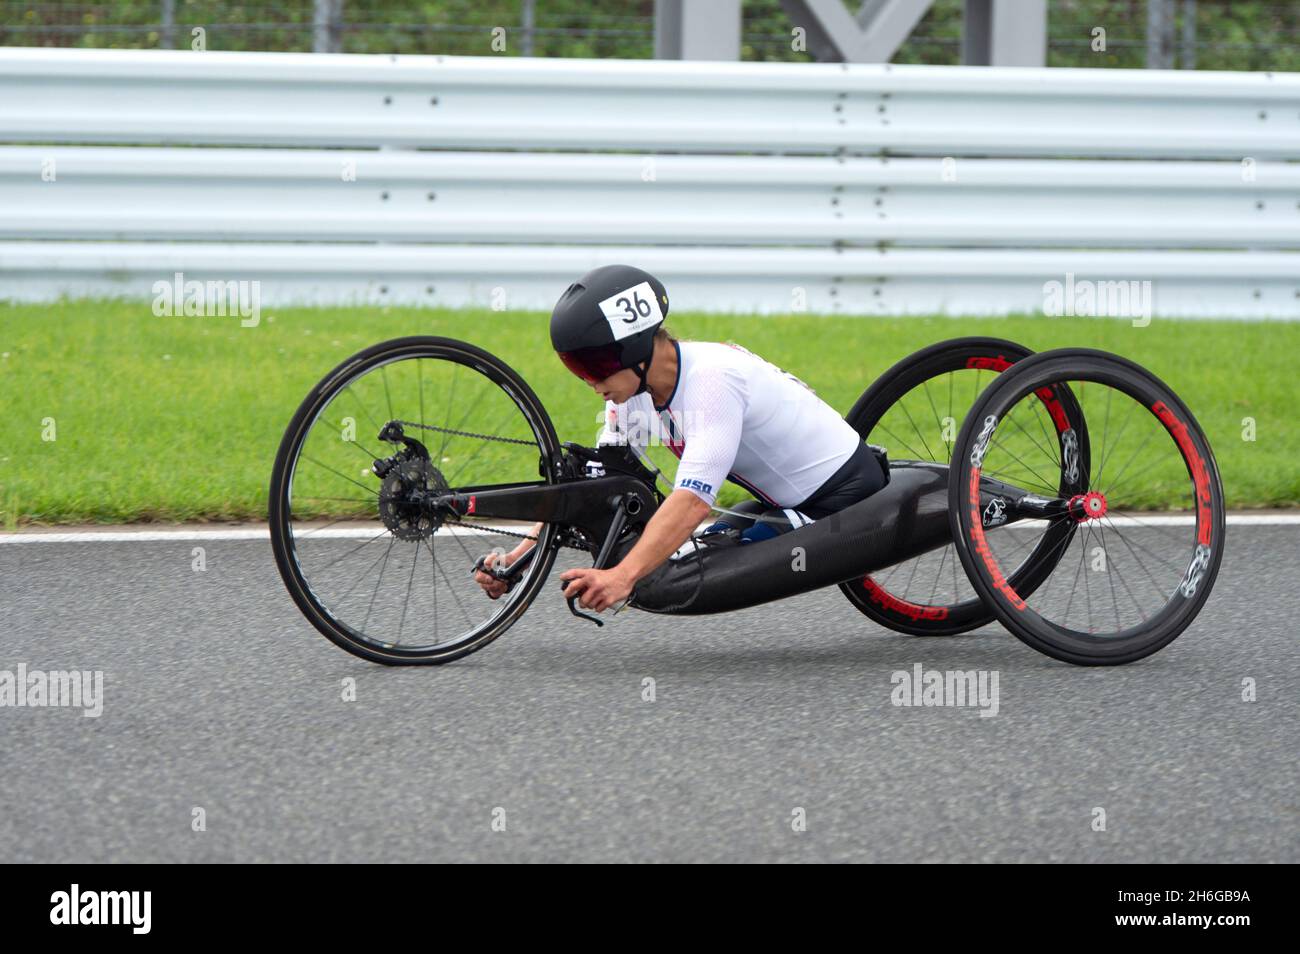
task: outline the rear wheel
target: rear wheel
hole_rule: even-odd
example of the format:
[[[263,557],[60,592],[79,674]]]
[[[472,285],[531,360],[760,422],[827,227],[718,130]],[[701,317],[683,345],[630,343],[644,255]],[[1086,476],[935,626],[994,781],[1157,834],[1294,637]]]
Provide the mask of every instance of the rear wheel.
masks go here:
[[[1208,443],[1192,414],[1163,382],[1133,362],[1105,352],[1064,348],[1028,357],[989,386],[972,408],[957,441],[949,488],[949,514],[961,561],[975,589],[1014,636],[1051,657],[1081,665],[1113,665],[1135,661],[1166,646],[1191,623],[1208,596],[1222,558],[1225,514],[1222,484]],[[1070,498],[1061,519],[1078,529],[1060,543],[1050,581],[1032,591],[1009,576],[1010,564],[990,543],[980,513],[979,479],[992,471],[1047,464],[1015,442],[1021,438],[1015,424],[1035,402],[1038,391],[1068,387],[1078,398],[1092,424],[1091,468],[1083,463],[1084,486]]]
[[[886,447],[895,465],[908,460],[949,464],[961,423],[985,387],[1011,366],[1034,353],[1019,344],[993,337],[968,337],[941,342],[910,355],[886,371],[860,398],[846,418],[866,441]],[[956,635],[993,622],[996,617],[973,588],[962,569],[953,543],[868,576],[839,585],[843,593],[863,614],[884,627],[913,635]],[[1060,537],[1071,534],[1073,527],[1064,525],[1020,533],[1008,544],[1015,548],[1013,570],[1018,584],[1030,591],[1047,577],[1059,556]],[[1058,446],[1066,429],[1081,437],[1086,455],[1087,437],[1083,416],[1068,389],[1044,392],[1035,438],[1045,445]],[[1042,467],[1033,475],[1017,468],[1018,486],[1049,497],[1074,491],[1058,465]]]

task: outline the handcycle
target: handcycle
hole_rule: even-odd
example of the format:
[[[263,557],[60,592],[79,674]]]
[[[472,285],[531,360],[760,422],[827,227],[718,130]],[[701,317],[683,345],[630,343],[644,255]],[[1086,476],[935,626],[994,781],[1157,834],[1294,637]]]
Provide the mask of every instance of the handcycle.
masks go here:
[[[1210,446],[1191,412],[1165,383],[1137,364],[1108,352],[1073,347],[1037,353],[1004,339],[967,337],[937,343],[897,362],[868,387],[845,417],[863,439],[891,455],[886,487],[844,510],[768,539],[727,548],[692,543],[639,582],[626,605],[667,616],[727,612],[836,585],[861,613],[884,628],[917,636],[957,635],[997,621],[1024,643],[1056,659],[1080,665],[1124,665],[1160,650],[1189,626],[1206,601],[1223,557],[1225,514],[1223,487]],[[270,532],[277,566],[292,598],[313,626],[342,649],[373,662],[398,665],[447,663],[482,648],[513,626],[538,596],[561,548],[590,554],[596,567],[613,566],[630,550],[664,498],[654,461],[633,446],[562,444],[538,396],[508,364],[477,346],[453,339],[421,336],[384,341],[343,361],[307,395],[284,433],[270,483]],[[482,565],[481,543],[535,540],[527,555],[489,570],[510,587],[500,600],[488,601],[465,568]]]

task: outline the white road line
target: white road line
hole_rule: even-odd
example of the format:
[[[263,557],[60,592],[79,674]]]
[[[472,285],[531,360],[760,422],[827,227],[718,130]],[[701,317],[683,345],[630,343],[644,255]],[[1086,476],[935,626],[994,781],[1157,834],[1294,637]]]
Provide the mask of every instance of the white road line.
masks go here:
[[[0,544],[161,542],[212,541],[269,541],[269,531],[265,528],[213,528],[189,527],[170,530],[116,530],[64,532],[39,530],[35,531],[0,533]],[[1195,521],[1192,515],[1152,514],[1136,518],[1119,516],[1108,518],[1107,526],[1139,528],[1145,526],[1193,526]],[[1257,514],[1242,513],[1227,515],[1227,526],[1300,526],[1300,514]],[[299,534],[299,539],[362,539],[376,535],[383,528],[368,527],[324,528]],[[438,536],[455,535],[486,539],[491,535],[483,531],[444,528],[438,531]]]

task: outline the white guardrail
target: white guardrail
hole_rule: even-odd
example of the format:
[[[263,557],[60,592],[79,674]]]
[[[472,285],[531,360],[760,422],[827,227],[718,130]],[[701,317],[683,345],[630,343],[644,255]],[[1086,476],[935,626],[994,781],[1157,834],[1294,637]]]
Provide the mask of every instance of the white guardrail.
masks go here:
[[[157,280],[259,280],[263,303],[379,302],[549,308],[567,282],[593,264],[628,260],[661,274],[681,309],[886,314],[1035,312],[1046,306],[1045,283],[1149,282],[1151,310],[1169,316],[1300,318],[1300,74],[977,68],[68,50],[0,49],[0,298],[41,301],[64,295],[150,296]]]

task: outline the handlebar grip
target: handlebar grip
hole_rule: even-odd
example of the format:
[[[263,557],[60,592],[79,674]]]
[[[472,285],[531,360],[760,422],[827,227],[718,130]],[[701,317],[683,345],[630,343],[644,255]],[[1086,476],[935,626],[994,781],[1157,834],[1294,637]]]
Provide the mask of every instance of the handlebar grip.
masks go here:
[[[471,576],[480,571],[487,573],[497,580],[507,584],[507,591],[516,581],[516,577],[535,555],[536,547],[534,547],[508,565],[504,564],[498,560],[490,566],[486,566],[487,555],[479,556],[470,572]]]

